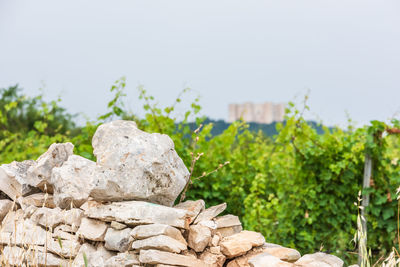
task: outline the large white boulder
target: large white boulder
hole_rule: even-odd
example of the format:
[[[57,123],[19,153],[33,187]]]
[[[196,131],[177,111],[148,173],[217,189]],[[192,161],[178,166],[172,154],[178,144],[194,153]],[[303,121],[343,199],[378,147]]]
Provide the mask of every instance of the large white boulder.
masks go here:
[[[91,194],[95,199],[116,201],[119,200],[144,200],[168,206],[172,206],[177,197],[183,189],[189,177],[189,173],[183,162],[174,149],[174,144],[170,137],[166,135],[157,133],[149,134],[138,129],[135,122],[119,120],[103,124],[99,126],[92,140],[93,152],[97,159],[97,164],[105,169],[114,170],[116,173],[97,180],[96,185]]]

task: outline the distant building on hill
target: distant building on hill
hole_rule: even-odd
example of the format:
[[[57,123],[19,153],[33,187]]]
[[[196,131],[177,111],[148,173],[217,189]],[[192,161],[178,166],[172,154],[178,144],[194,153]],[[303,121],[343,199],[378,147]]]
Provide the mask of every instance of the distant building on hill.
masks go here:
[[[247,102],[242,104],[229,104],[229,116],[228,121],[232,122],[241,118],[248,122],[254,122],[268,124],[276,121],[278,122],[283,121],[284,117],[285,109],[285,103],[270,103],[272,102],[258,103]]]

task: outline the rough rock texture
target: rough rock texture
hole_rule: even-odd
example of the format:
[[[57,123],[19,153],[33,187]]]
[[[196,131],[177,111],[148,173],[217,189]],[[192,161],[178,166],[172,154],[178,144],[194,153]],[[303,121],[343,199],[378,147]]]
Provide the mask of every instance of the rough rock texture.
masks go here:
[[[29,167],[27,171],[27,176],[28,182],[31,186],[41,188],[43,191],[45,183],[47,188],[48,192],[52,192],[52,186],[50,182],[51,177],[53,168],[62,166],[69,156],[73,154],[74,145],[71,143],[55,143],[50,146],[48,150],[37,159],[35,165]]]
[[[49,252],[45,253],[41,251],[31,250],[32,251],[27,251],[19,247],[12,247],[6,246],[3,251],[4,261],[9,263],[10,265],[17,266],[26,266],[25,263],[27,263],[31,266],[45,266],[52,267],[67,266],[68,261],[63,259]]]
[[[131,234],[134,239],[143,239],[159,235],[165,235],[175,239],[176,240],[180,242],[186,246],[187,244],[186,240],[184,238],[179,230],[175,228],[168,225],[162,224],[151,224],[147,225],[141,225],[136,227],[132,230]]]
[[[227,206],[226,203],[222,203],[222,204],[215,206],[209,208],[201,212],[197,217],[194,222],[196,224],[197,224],[202,221],[205,221],[210,220],[217,216],[225,210]]]
[[[280,260],[280,259],[268,253],[262,253],[255,256],[248,261],[250,267],[294,267],[294,264]]]
[[[130,228],[126,228],[122,230],[116,230],[112,228],[108,228],[104,238],[105,240],[105,248],[109,250],[117,251],[122,252],[128,251],[133,240],[131,236],[131,230]]]
[[[188,243],[189,247],[193,249],[197,252],[202,252],[207,246],[211,241],[211,232],[209,228],[205,226],[197,225],[193,225],[189,228]]]
[[[163,264],[183,266],[194,267],[203,267],[208,265],[202,261],[189,256],[180,255],[168,252],[166,252],[155,250],[141,250],[140,253],[139,260],[141,263],[158,264]]]
[[[86,239],[94,241],[104,241],[104,238],[107,230],[107,226],[104,222],[91,219],[87,218],[83,218],[79,229],[77,232],[77,235]]]
[[[19,162],[14,161],[9,164],[4,164],[0,166],[0,190],[10,198],[13,200],[17,200],[18,197],[25,196],[40,191],[36,188],[30,186],[27,180],[27,172],[28,168],[36,164],[36,162],[32,160],[25,160],[27,161]]]
[[[187,210],[191,212],[192,214],[190,218],[190,223],[192,223],[196,218],[199,214],[201,212],[205,209],[205,204],[204,200],[197,200],[195,201],[191,200],[187,200],[187,201],[180,203],[174,207],[177,208]]]
[[[92,196],[100,196],[105,200],[127,200],[138,199],[165,205],[171,206],[186,184],[189,174],[187,169],[183,162],[174,150],[174,144],[169,136],[156,133],[150,134],[139,130],[134,121],[124,121],[120,120],[104,124],[99,126],[93,138],[92,143],[94,150],[93,152],[97,158],[97,164],[106,168],[116,171],[116,176],[97,181],[96,188],[92,191]],[[116,199],[114,197],[120,197]]]
[[[168,236],[162,235],[157,235],[159,236],[155,236],[140,240],[137,240],[132,243],[132,248],[135,250],[152,249],[156,249],[169,252],[179,253],[182,251],[187,249],[187,246],[176,240]]]
[[[0,221],[4,220],[3,219],[6,215],[13,207],[15,204],[11,201],[7,199],[4,199],[0,200]]]
[[[20,204],[22,209],[24,209],[29,206],[55,208],[56,206],[54,203],[53,196],[42,192],[23,197],[19,197],[17,200],[18,204]]]
[[[105,267],[125,267],[140,266],[141,262],[140,264],[138,257],[138,254],[130,253],[131,252],[127,252],[123,253],[118,253],[117,255],[110,258],[105,262]]]
[[[227,237],[223,238],[220,244],[221,250],[223,254],[229,258],[237,257],[244,254],[248,251],[253,247],[260,246],[264,244],[265,240],[263,236],[259,233],[250,231],[241,231],[243,232]]]
[[[295,263],[296,265],[301,266],[325,266],[338,267],[342,267],[344,263],[341,259],[333,255],[326,254],[321,252],[316,252],[318,253],[311,254],[307,254],[303,256],[297,261]]]
[[[88,199],[90,192],[94,185],[94,180],[97,175],[101,175],[97,172],[96,163],[80,156],[75,155],[71,155],[65,163],[60,167],[54,167],[51,178],[51,182],[54,188],[54,201],[57,206],[63,208],[69,208],[70,206],[79,207]]]
[[[109,204],[103,204],[89,200],[87,207],[85,207],[85,215],[91,218],[107,221],[116,221],[126,223],[124,224],[135,226],[135,225],[156,223],[165,224],[181,228],[189,228],[189,221],[190,213],[185,210],[168,207],[141,201],[134,201],[116,202]]]

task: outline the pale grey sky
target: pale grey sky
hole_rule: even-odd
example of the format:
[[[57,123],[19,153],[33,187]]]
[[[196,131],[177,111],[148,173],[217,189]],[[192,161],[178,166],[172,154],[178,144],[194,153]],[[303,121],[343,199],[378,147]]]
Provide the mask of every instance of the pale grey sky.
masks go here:
[[[105,111],[106,103],[110,98],[109,89],[113,82],[124,74],[127,78],[127,89],[133,110],[137,111],[136,88],[140,83],[164,105],[170,103],[182,88],[189,86],[200,96],[204,115],[217,119],[227,119],[228,103],[238,103],[246,101],[262,102],[266,101],[285,102],[292,100],[296,95],[303,95],[310,89],[310,112],[308,118],[318,118],[329,124],[343,124],[346,120],[346,110],[356,122],[365,123],[372,119],[386,120],[400,110],[400,0],[275,0],[271,1],[251,0],[204,0],[200,1],[182,0],[110,1],[0,0],[0,88],[19,83],[29,95],[37,94],[44,83],[46,96],[54,98],[61,94],[63,104],[72,112],[83,112],[92,117]]]

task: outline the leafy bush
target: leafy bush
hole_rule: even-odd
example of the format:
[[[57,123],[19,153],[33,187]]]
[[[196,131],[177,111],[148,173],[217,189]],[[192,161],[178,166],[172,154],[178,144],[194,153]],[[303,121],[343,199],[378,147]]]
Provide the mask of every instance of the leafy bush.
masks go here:
[[[114,119],[133,119],[143,131],[166,133],[173,139],[177,151],[189,168],[193,153],[205,153],[197,162],[193,173],[194,183],[187,193],[187,199],[204,199],[208,205],[228,202],[228,212],[241,216],[245,228],[262,232],[268,241],[296,248],[305,253],[323,250],[345,257],[351,257],[349,251],[355,251],[355,245],[351,241],[356,228],[357,207],[353,205],[357,198],[357,192],[361,189],[365,154],[370,154],[374,162],[373,185],[363,193],[370,193],[371,201],[368,210],[368,245],[380,253],[386,253],[395,244],[396,236],[397,200],[393,197],[400,182],[399,147],[399,136],[384,134],[389,125],[374,120],[371,125],[356,129],[350,127],[345,130],[337,128],[313,127],[304,120],[302,113],[291,103],[287,109],[286,122],[277,124],[277,135],[271,138],[262,133],[249,130],[249,125],[242,121],[236,121],[220,134],[212,135],[213,124],[207,122],[196,136],[191,130],[189,121],[194,120],[198,126],[206,120],[199,116],[200,108],[197,97],[179,122],[175,115],[175,108],[181,101],[181,93],[174,104],[161,109],[143,88],[139,88],[139,98],[143,100],[144,118],[140,118],[125,108],[124,103],[125,78],[115,82],[111,89],[115,96],[108,104],[109,111],[94,122],[89,122],[83,127],[76,127],[73,121],[74,117],[58,106],[56,102],[46,103],[39,97],[31,99],[15,94],[15,89],[2,89],[0,104],[0,162],[7,163],[13,160],[35,159],[44,152],[51,143],[71,141],[75,146],[75,153],[93,160],[91,140],[97,126],[102,123]],[[194,179],[228,161],[228,165],[200,179]],[[399,121],[393,121],[392,126],[399,127]]]

